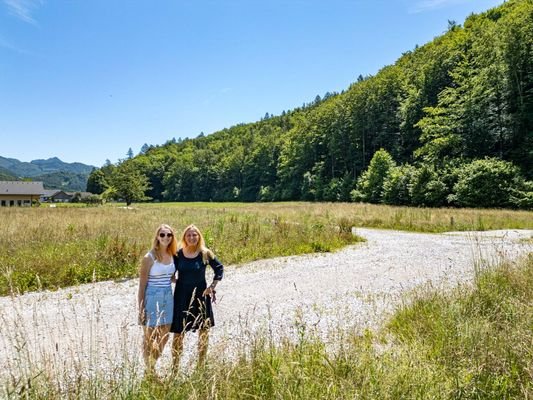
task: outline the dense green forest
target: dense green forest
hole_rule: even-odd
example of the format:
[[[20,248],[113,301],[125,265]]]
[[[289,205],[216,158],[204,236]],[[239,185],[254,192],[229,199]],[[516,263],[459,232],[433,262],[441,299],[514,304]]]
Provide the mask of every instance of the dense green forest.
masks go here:
[[[87,191],[117,194],[118,178],[131,170],[140,191],[146,190],[146,198],[163,201],[269,201],[292,200],[331,201],[365,201],[379,203],[424,206],[533,207],[533,8],[533,0],[510,0],[499,6],[479,15],[472,15],[461,25],[450,20],[447,31],[431,42],[403,54],[394,65],[386,66],[374,76],[360,77],[345,91],[317,97],[313,102],[276,116],[266,115],[261,121],[236,126],[192,139],[172,140],[161,146],[144,146],[140,154],[115,164],[108,163],[90,174]]]
[[[33,180],[38,181],[43,181],[45,189],[55,189],[67,191],[76,191],[80,192],[85,190],[86,186],[87,179],[87,175],[83,174],[78,174],[70,172],[54,172],[52,173],[44,174],[33,178]]]

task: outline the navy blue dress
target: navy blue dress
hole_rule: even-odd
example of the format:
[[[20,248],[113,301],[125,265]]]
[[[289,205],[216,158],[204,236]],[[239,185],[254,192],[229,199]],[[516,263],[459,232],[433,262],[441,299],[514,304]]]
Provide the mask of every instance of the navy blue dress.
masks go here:
[[[203,263],[202,253],[193,258],[187,258],[180,249],[174,259],[178,276],[174,293],[174,306],[173,319],[170,332],[179,333],[186,331],[201,329],[206,329],[215,325],[214,316],[211,303],[211,297],[202,295],[207,286],[205,275],[207,265]],[[214,271],[214,280],[221,280],[223,276],[223,266],[218,259],[214,258],[208,261],[208,263]]]

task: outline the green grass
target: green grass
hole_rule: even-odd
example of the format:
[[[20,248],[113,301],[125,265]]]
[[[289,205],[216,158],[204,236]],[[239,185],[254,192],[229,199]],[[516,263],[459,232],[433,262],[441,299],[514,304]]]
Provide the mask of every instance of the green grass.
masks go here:
[[[88,379],[82,371],[76,371],[68,383],[59,384],[60,377],[32,366],[23,372],[26,379],[5,382],[0,396],[10,399],[66,398],[101,399],[370,399],[527,399],[533,396],[533,259],[531,254],[518,265],[506,264],[480,271],[472,283],[446,293],[427,291],[418,293],[395,313],[382,329],[375,332],[367,331],[362,334],[346,331],[340,326],[334,339],[318,338],[310,327],[303,329],[297,340],[286,339],[272,340],[267,334],[251,338],[251,349],[241,349],[236,359],[230,361],[213,353],[205,370],[194,370],[159,383],[139,379],[140,369],[127,360],[117,360],[117,368],[110,374],[101,373]]]
[[[159,203],[134,205],[133,209],[126,209],[116,204],[99,207],[73,207],[66,204],[56,208],[0,208],[0,249],[0,295],[75,285],[88,282],[133,277],[137,276],[139,259],[149,247],[154,230],[160,223],[168,223],[179,231],[194,222],[204,233],[208,244],[227,266],[259,259],[316,252],[330,252],[363,239],[351,234],[351,227],[369,227],[427,232],[439,232],[458,230],[525,228],[533,226],[533,212],[500,210],[429,209],[341,203],[296,203]]]
[[[446,388],[449,398],[481,398],[486,399],[531,398],[533,393],[533,256],[531,253],[520,268],[504,265],[497,269],[483,271],[476,277],[473,289],[461,288],[451,294],[434,294],[423,297],[397,312],[388,327],[398,345],[417,350],[413,354],[417,360],[430,367],[438,368],[441,372],[441,388]]]

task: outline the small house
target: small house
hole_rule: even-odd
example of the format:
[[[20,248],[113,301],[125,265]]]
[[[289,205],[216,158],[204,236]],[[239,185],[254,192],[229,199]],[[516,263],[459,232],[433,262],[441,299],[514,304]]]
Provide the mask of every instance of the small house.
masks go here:
[[[33,201],[38,201],[44,191],[43,182],[8,181],[0,181],[0,207],[23,206],[32,206]]]
[[[51,196],[51,201],[61,203],[68,202],[72,199],[73,195],[70,194],[61,190],[59,190]]]
[[[45,189],[43,194],[41,195],[40,200],[42,202],[62,203],[69,202],[76,202],[85,201],[93,195],[92,193],[88,192],[67,192],[57,189],[53,189],[49,190]]]
[[[57,189],[45,189],[40,197],[40,202],[51,202],[52,200],[52,196],[56,194],[56,193],[60,191]]]

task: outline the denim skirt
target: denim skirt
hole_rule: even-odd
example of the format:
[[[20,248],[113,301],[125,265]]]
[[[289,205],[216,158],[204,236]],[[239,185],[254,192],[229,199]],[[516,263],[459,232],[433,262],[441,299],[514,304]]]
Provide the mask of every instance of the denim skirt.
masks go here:
[[[173,319],[173,296],[170,284],[168,287],[147,287],[145,293],[145,298],[146,326],[153,327],[163,325],[171,324]]]

